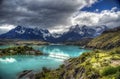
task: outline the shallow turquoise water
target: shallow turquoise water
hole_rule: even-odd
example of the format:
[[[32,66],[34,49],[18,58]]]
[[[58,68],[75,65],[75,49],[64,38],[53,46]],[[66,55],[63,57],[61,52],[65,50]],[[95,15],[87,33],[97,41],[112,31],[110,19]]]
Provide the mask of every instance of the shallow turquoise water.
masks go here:
[[[80,46],[66,45],[46,45],[48,46],[44,45],[46,46],[33,46],[33,48],[36,48],[34,49],[39,50],[43,52],[44,53],[50,54],[51,56],[51,54],[54,55],[63,56],[72,57],[76,57],[83,53],[83,52],[90,51],[85,49],[78,47]]]
[[[24,70],[32,70],[36,72],[41,70],[43,68],[41,67],[46,67],[51,69],[55,69],[59,67],[59,66],[65,62],[63,61],[69,58],[76,57],[83,53],[83,52],[90,51],[85,49],[79,49],[81,48],[77,46],[73,46],[59,45],[48,45],[46,46],[33,46],[34,49],[42,51],[43,53],[47,53],[49,55],[45,56],[28,56],[22,55],[8,56],[0,58],[0,79],[15,79],[19,73],[23,71]]]
[[[1,45],[0,48],[1,49],[12,47],[15,47],[17,45]]]

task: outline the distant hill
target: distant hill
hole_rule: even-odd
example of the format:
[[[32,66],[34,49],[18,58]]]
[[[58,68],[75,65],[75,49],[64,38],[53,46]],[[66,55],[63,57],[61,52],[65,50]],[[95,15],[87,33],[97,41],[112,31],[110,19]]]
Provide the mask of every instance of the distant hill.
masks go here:
[[[93,39],[95,38],[83,38],[77,41],[69,41],[63,42],[63,44],[70,45],[78,45],[84,47],[86,46],[84,45],[86,45]]]
[[[115,32],[116,32],[120,31],[120,26],[112,29],[108,29],[103,32],[104,33]]]

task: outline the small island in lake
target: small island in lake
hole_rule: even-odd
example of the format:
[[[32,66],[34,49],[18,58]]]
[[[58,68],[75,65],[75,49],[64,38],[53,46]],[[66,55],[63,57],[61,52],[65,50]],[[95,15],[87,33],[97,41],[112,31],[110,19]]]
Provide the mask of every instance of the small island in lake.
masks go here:
[[[42,55],[43,53],[32,48],[33,47],[25,46],[15,46],[17,47],[13,47],[2,49],[0,49],[0,56],[4,56],[13,55]]]

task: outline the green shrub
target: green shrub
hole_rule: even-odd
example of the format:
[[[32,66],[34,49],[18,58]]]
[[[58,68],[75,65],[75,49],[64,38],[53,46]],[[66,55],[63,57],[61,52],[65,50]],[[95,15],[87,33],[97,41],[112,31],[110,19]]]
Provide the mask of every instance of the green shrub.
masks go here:
[[[103,76],[107,76],[113,74],[115,74],[117,71],[117,69],[113,67],[109,66],[110,67],[105,68],[102,73]]]
[[[120,58],[116,57],[112,57],[111,60],[120,60]]]
[[[120,71],[117,71],[116,76],[115,74],[115,79],[120,79]]]
[[[108,66],[110,67],[105,68],[102,73],[103,76],[111,75],[117,73],[119,71],[120,73],[120,66],[114,67]]]
[[[100,53],[100,51],[98,50],[94,50],[95,53]]]
[[[50,71],[50,69],[48,69],[45,67],[42,68],[42,72],[44,72],[45,73]]]

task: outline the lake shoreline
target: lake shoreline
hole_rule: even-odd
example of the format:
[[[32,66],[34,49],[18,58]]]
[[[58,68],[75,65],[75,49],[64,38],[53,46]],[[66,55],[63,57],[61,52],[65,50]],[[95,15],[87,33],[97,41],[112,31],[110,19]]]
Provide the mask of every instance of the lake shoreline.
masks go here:
[[[24,62],[23,66],[26,64],[26,68],[21,71],[19,73],[21,72],[22,73],[22,71],[24,71],[24,70],[33,70],[33,73],[35,68],[37,67],[38,68],[38,70],[40,69],[41,70],[41,68],[45,67],[49,69],[51,69],[53,70],[59,68],[59,66],[64,64],[64,60],[67,60],[67,58],[69,55],[70,57],[76,57],[79,56],[80,54],[83,53],[84,51],[89,51],[83,48],[81,49],[79,48],[79,46],[73,46],[73,45],[37,45],[37,46],[36,45],[35,46],[33,45],[33,46],[29,46],[32,47],[34,50],[40,51],[41,50],[42,53],[43,53],[42,55],[34,55],[34,54],[28,54],[26,55],[26,54],[16,54],[14,53],[14,55],[12,54],[10,55],[10,54],[7,54],[1,57],[2,63],[1,64],[3,63],[6,63],[7,64],[7,63],[10,64],[10,63],[19,63],[20,64],[19,62]],[[30,66],[32,67],[31,65],[34,65],[35,67],[33,69],[29,68],[29,69],[25,69]],[[27,60],[27,62],[24,62],[24,59],[26,61],[27,58],[26,57],[28,57],[29,58],[29,61]],[[7,48],[7,51],[12,50],[10,48]],[[11,62],[11,60],[13,60],[14,58],[15,62]],[[29,62],[29,66],[27,66],[28,64],[27,63]],[[12,49],[14,49],[14,47],[11,47]],[[39,63],[39,66],[37,66],[38,64],[37,63]],[[22,65],[21,66],[19,66],[21,69]],[[39,71],[37,71],[37,73],[39,73]],[[16,58],[19,58],[19,59],[16,59]],[[31,63],[34,63],[34,64],[31,64]],[[15,51],[13,50],[13,52]],[[31,61],[32,59],[33,61]],[[41,61],[40,63],[39,61]],[[44,64],[42,65],[42,63]],[[6,72],[8,72],[7,70]],[[35,49],[35,48],[37,48]],[[77,50],[75,51],[75,50]],[[33,62],[33,61],[35,61]],[[42,61],[44,61],[42,62]],[[35,65],[35,64],[37,64]],[[5,68],[5,69],[7,69]],[[16,48],[16,47],[15,48]],[[18,48],[17,48],[18,49]],[[9,50],[8,50],[9,49]],[[28,51],[28,50],[27,50]],[[63,58],[64,57],[64,58]],[[10,61],[10,62],[9,62]],[[30,62],[31,61],[31,62]],[[4,65],[4,64],[3,64]],[[12,64],[11,64],[12,65]],[[14,64],[13,64],[14,65]],[[54,67],[54,68],[53,67]],[[9,69],[8,69],[9,70]],[[14,72],[14,71],[13,71]],[[36,72],[36,71],[35,72]],[[41,71],[40,72],[41,72]]]

